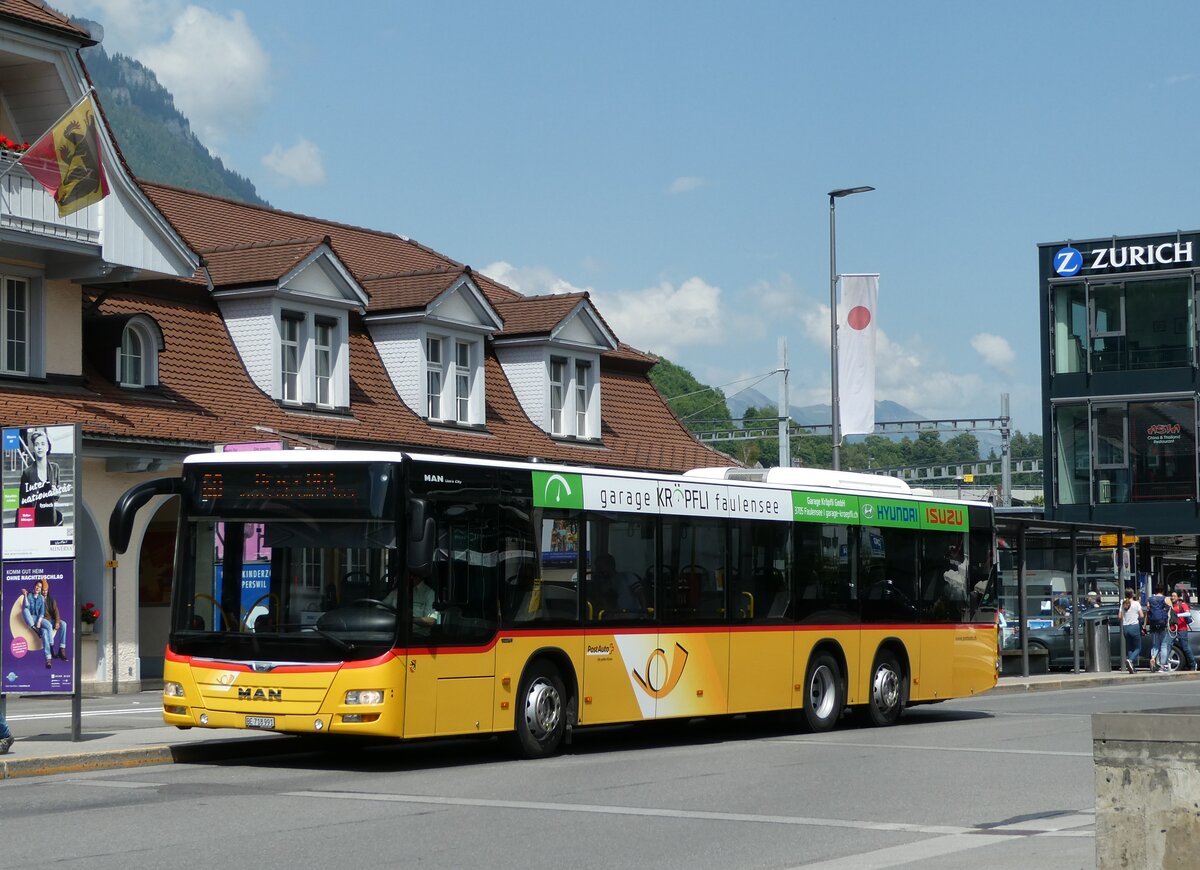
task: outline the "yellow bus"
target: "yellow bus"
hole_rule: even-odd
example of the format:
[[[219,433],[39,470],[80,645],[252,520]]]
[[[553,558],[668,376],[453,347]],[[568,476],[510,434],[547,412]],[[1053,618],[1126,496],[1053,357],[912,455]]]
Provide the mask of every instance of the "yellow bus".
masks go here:
[[[995,686],[997,665],[993,514],[988,504],[936,498],[891,478],[804,469],[703,469],[672,475],[408,453],[330,450],[217,453],[186,458],[182,477],[140,483],[120,499],[109,525],[114,551],[125,551],[137,509],[155,494],[178,493],[181,503],[163,696],[165,722],[181,727],[240,728],[415,738],[504,733],[526,757],[553,754],[574,729],[592,725],[792,710],[814,731],[832,729],[845,711],[858,708],[873,725],[894,724],[906,706],[974,695]]]

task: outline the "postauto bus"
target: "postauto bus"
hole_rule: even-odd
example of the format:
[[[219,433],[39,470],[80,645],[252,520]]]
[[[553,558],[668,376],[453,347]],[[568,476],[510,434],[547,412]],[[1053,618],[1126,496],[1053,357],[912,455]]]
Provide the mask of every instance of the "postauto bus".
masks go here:
[[[155,495],[174,493],[181,501],[163,701],[165,722],[178,726],[420,738],[501,733],[526,757],[552,754],[572,729],[600,724],[789,710],[815,731],[831,729],[848,708],[859,708],[874,725],[892,725],[907,706],[973,695],[994,687],[997,672],[993,514],[988,504],[938,499],[891,478],[799,469],[704,469],[669,475],[405,453],[331,450],[201,454],[185,459],[182,477],[144,482],[123,495],[110,520],[114,551],[125,551],[137,509]]]

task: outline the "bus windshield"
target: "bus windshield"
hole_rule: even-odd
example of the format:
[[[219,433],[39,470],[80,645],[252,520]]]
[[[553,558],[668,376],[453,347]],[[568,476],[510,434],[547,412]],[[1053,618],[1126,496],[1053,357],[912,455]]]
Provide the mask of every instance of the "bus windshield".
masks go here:
[[[296,661],[354,660],[380,655],[395,644],[398,623],[396,581],[399,576],[395,523],[378,519],[333,520],[302,516],[258,522],[242,517],[232,519],[204,516],[187,518],[182,528],[172,614],[172,647],[177,653],[225,658],[267,658]]]

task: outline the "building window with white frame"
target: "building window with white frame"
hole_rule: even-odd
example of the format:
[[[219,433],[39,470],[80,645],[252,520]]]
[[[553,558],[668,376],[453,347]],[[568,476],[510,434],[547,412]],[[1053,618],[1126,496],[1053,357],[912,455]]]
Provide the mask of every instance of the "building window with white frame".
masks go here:
[[[314,324],[314,372],[315,402],[318,406],[329,407],[333,406],[333,380],[335,323],[327,319],[317,318]]]
[[[2,337],[3,341],[3,372],[10,374],[30,374],[29,350],[30,322],[30,290],[28,281],[20,278],[4,277]]]
[[[426,340],[427,396],[427,417],[432,420],[440,420],[442,416],[441,408],[442,402],[443,381],[442,338],[431,336]]]
[[[144,341],[138,329],[130,324],[123,329],[121,345],[119,351],[119,382],[122,387],[140,388],[146,386],[145,370],[144,366],[145,360]]]
[[[552,435],[563,435],[567,434],[564,430],[564,412],[567,393],[567,360],[557,357],[552,357],[550,361],[550,430]]]
[[[471,362],[471,346],[468,342],[455,341],[455,405],[456,421],[460,423],[470,423],[470,418],[471,377],[472,373]]]
[[[281,400],[287,403],[298,403],[302,401],[300,376],[302,349],[303,317],[286,312],[281,318],[280,326],[281,356]]]
[[[575,364],[575,383],[574,387],[575,397],[576,437],[585,438],[590,436],[588,420],[589,415],[591,380],[591,362],[577,360]]]
[[[481,400],[482,388],[482,375],[479,369],[483,356],[481,340],[449,335],[426,335],[425,340],[425,357],[426,375],[425,379],[427,419],[431,421],[464,425],[481,425],[480,412],[484,405]]]

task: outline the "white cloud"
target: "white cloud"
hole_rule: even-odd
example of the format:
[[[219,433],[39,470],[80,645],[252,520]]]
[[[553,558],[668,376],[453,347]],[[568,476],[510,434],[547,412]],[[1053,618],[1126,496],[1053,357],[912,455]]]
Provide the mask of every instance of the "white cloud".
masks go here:
[[[679,194],[693,191],[705,185],[705,179],[692,176],[683,176],[677,178],[672,181],[668,189],[671,194]]]
[[[63,13],[100,22],[104,29],[104,36],[101,44],[109,54],[120,53],[135,57],[138,48],[164,38],[169,25],[185,7],[183,0],[53,0],[51,5]]]
[[[320,149],[313,143],[301,137],[296,144],[286,149],[276,143],[272,151],[262,158],[262,165],[286,179],[300,185],[317,185],[325,182],[326,174]]]
[[[144,45],[135,50],[134,56],[155,72],[158,79],[173,94],[177,107],[189,120],[203,142],[217,149],[233,130],[253,125],[260,110],[269,100],[270,59],[267,53],[247,23],[244,13],[235,10],[227,17],[190,4],[173,19],[169,38],[165,42]]]
[[[721,289],[707,283],[699,277],[691,277],[677,286],[665,281],[655,286],[640,290],[606,293],[596,299],[597,307],[622,341],[640,349],[676,360],[683,347],[722,345],[736,332],[737,317],[723,306]]]
[[[512,289],[525,295],[540,295],[585,292],[588,288],[578,287],[554,274],[550,269],[541,266],[527,267],[518,267],[504,261],[499,261],[483,267],[480,271],[484,274]]]
[[[1004,373],[1010,372],[1016,356],[1010,344],[1005,338],[987,333],[980,333],[971,338],[971,345],[987,365]]]

